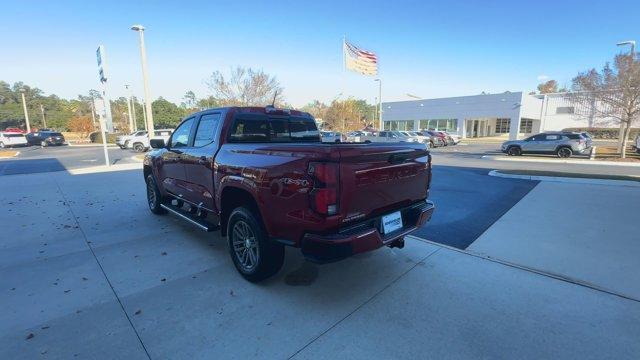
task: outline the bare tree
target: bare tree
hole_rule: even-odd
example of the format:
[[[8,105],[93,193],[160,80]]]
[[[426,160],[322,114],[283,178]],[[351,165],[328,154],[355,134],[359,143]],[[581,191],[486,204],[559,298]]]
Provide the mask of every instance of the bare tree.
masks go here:
[[[315,100],[302,107],[301,110],[310,113],[314,118],[319,119],[324,119],[327,112],[328,106],[320,101],[319,100]]]
[[[264,106],[272,103],[275,95],[277,91],[275,102],[277,106],[285,101],[282,95],[282,88],[276,78],[269,75],[260,70],[256,71],[250,68],[237,67],[231,70],[230,75],[227,77],[219,71],[215,71],[208,80],[204,81],[215,97],[224,105],[251,106]]]
[[[607,63],[600,72],[594,69],[578,74],[572,81],[572,92],[567,95],[568,99],[576,105],[576,113],[581,110],[592,111],[596,117],[613,119],[620,123],[621,135],[619,139],[618,150],[622,158],[626,158],[626,143],[628,139],[632,123],[640,117],[640,61],[635,59],[636,56],[619,54],[614,59],[613,68]]]

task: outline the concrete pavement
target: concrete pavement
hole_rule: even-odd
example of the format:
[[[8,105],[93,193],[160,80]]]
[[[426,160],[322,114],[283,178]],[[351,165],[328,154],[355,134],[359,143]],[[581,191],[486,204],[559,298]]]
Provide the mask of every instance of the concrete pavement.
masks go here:
[[[640,300],[640,235],[638,223],[638,213],[640,202],[640,188],[636,187],[567,183],[541,182],[536,187],[471,245],[468,250],[495,258],[574,279]]]
[[[284,269],[270,281],[257,285],[246,282],[233,269],[225,242],[215,233],[203,233],[170,216],[153,216],[146,207],[143,181],[139,170],[74,175],[64,172],[0,177],[0,192],[1,222],[5,236],[0,245],[0,358],[192,358],[460,358],[639,358],[640,350],[640,302],[624,298],[410,238],[404,249],[382,249],[333,264],[319,266],[305,262],[296,249],[288,249]]]

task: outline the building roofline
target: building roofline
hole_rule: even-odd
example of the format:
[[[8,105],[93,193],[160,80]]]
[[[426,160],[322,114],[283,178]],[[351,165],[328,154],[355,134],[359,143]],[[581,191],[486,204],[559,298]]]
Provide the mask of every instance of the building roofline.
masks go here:
[[[438,100],[451,99],[457,99],[468,98],[488,96],[496,96],[512,94],[523,94],[523,91],[504,91],[506,92],[498,93],[482,94],[468,95],[445,97],[429,98],[409,100],[384,101],[383,100],[382,104],[391,103],[414,103],[424,101]]]

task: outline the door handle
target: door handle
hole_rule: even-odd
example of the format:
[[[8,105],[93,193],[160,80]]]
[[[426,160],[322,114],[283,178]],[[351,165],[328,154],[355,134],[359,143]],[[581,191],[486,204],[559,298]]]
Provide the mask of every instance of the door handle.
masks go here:
[[[197,163],[203,165],[207,163],[207,159],[206,156],[201,156],[197,161]]]

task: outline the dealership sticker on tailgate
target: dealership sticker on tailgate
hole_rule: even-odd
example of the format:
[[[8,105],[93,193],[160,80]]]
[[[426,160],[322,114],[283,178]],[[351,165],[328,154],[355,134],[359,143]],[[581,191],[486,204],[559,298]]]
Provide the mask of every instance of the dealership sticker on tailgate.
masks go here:
[[[402,223],[401,212],[398,211],[384,216],[382,216],[382,233],[387,234],[403,227]]]

